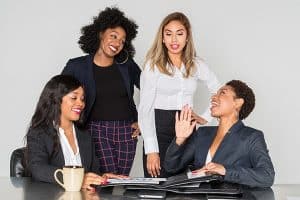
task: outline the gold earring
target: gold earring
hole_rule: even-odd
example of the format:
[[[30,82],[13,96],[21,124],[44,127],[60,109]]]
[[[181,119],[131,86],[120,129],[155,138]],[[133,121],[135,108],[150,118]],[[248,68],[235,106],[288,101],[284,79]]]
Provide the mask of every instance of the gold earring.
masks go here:
[[[129,55],[128,51],[124,49],[124,52],[126,52],[126,57],[123,61],[119,62],[118,63],[117,59],[115,59],[115,63],[119,64],[123,64],[127,62],[129,57]]]

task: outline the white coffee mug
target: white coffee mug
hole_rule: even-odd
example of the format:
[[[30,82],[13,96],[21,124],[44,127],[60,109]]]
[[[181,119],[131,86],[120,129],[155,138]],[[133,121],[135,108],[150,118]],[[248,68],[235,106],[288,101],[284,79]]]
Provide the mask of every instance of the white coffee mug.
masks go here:
[[[80,191],[82,184],[84,176],[84,168],[80,166],[66,166],[62,168],[64,169],[57,169],[54,174],[54,177],[57,183],[63,187],[66,191]],[[57,173],[58,173],[61,172],[63,176],[63,184],[57,177]]]

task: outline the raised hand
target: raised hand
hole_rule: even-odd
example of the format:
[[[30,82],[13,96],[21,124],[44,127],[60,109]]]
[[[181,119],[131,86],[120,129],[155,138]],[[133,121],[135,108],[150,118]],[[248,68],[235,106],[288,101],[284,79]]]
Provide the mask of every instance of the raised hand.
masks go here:
[[[176,143],[179,145],[181,145],[192,133],[195,127],[196,123],[196,121],[193,121],[192,123],[192,111],[190,107],[186,106],[184,106],[181,111],[179,116],[178,112],[176,112],[176,117],[175,115],[176,121],[175,125],[176,137]]]

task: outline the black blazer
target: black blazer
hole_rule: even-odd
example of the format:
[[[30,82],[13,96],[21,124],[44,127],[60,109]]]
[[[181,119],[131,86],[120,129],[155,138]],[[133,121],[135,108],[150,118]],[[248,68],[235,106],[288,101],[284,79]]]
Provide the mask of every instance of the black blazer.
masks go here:
[[[80,57],[74,58],[69,60],[66,65],[61,74],[66,74],[71,75],[78,79],[84,86],[86,94],[86,106],[84,114],[84,120],[83,118],[84,123],[88,121],[96,96],[96,90],[93,69],[93,61],[94,55],[88,55]],[[138,65],[134,61],[133,59],[128,59],[127,63],[121,64],[117,64],[123,78],[124,83],[128,94],[130,105],[130,109],[133,115],[133,121],[137,121],[137,111],[136,106],[133,99],[134,91],[134,84],[138,88],[140,88],[140,77],[141,71]]]
[[[272,162],[267,149],[263,134],[261,131],[245,126],[242,121],[239,121],[231,127],[218,148],[212,160],[212,162],[218,163],[224,165],[226,172],[224,179],[226,181],[247,185],[251,187],[270,187],[273,183],[275,174]],[[218,127],[201,127],[190,137],[186,143],[180,146],[177,145],[174,138],[167,151],[164,165],[167,172],[176,173],[186,168],[192,162],[195,169],[199,169],[205,165],[206,158],[210,147],[216,134]]]
[[[33,130],[30,130],[27,136],[27,163],[30,170],[34,179],[40,181],[53,183],[55,182],[54,175],[55,170],[61,168],[65,165],[64,156],[60,145],[58,143],[58,151],[51,159],[51,154],[53,150],[53,142],[54,144],[53,136],[58,133],[54,127],[41,127]],[[92,143],[92,139],[89,133],[80,129],[75,126],[75,128],[82,165],[84,168],[85,172],[90,172],[99,173],[99,165],[95,158],[94,148]]]

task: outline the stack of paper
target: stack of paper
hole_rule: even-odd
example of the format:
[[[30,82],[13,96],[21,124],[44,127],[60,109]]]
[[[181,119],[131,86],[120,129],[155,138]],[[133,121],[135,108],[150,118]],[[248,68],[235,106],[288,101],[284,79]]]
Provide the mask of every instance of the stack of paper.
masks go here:
[[[189,171],[188,173],[187,171],[187,175],[188,179],[199,178],[199,177],[203,177],[208,176],[203,172],[193,172]]]
[[[166,181],[166,178],[151,178],[135,177],[137,178],[132,177],[134,178],[130,178],[114,179],[107,179],[109,185],[110,184],[119,184],[123,185],[128,184],[159,184],[161,182]]]

